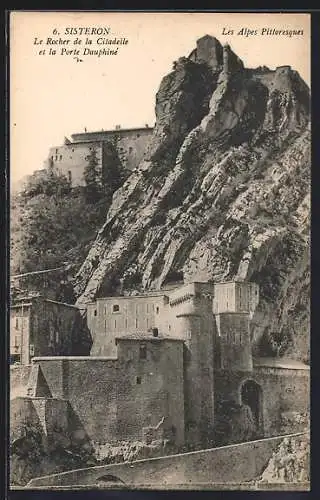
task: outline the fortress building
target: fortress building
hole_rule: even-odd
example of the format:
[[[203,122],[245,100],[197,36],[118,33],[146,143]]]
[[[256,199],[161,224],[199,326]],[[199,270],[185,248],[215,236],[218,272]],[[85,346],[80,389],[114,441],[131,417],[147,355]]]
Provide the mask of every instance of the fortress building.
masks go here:
[[[114,164],[115,158],[111,157],[115,154],[125,170],[132,171],[140,162],[152,136],[153,129],[147,125],[144,127],[128,129],[123,129],[118,125],[115,130],[78,133],[73,134],[70,140],[66,138],[63,145],[50,148],[48,157],[45,163],[45,168],[52,167],[68,177],[71,181],[73,186],[80,186],[85,184],[83,176],[84,170],[88,163],[88,157],[93,150],[95,150],[98,162],[98,168],[100,167],[102,173],[107,166],[110,159]]]
[[[233,419],[233,436],[224,436],[233,441],[280,434],[285,414],[303,415],[308,412],[309,392],[309,367],[301,363],[281,359],[253,358],[250,325],[259,301],[259,290],[257,284],[241,282],[216,283],[196,282],[183,285],[175,289],[137,296],[99,298],[87,306],[87,322],[92,338],[92,346],[85,356],[59,355],[34,357],[29,367],[28,398],[20,398],[21,406],[34,400],[37,406],[40,398],[48,407],[47,420],[54,412],[51,405],[65,409],[65,425],[74,432],[74,421],[80,433],[92,442],[100,444],[124,441],[141,441],[149,443],[155,440],[168,440],[177,450],[185,446],[199,448],[218,443],[217,436],[221,420],[225,426],[228,419]],[[46,428],[50,428],[50,422],[46,422]]]

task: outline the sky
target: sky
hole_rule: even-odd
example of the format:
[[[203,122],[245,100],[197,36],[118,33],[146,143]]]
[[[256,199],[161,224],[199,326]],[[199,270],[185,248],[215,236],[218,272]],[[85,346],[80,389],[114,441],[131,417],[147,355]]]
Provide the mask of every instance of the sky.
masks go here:
[[[77,132],[114,129],[116,125],[126,128],[153,125],[155,121],[155,96],[162,78],[172,70],[172,64],[177,58],[188,55],[196,46],[196,40],[207,34],[214,36],[223,44],[229,43],[234,52],[242,59],[246,67],[265,65],[272,69],[282,65],[291,65],[310,86],[310,14],[184,13],[47,12],[19,12],[10,14],[10,174],[13,183],[36,170],[41,169],[51,147],[62,145],[65,137]],[[128,39],[127,45],[119,45],[117,55],[82,55],[84,48],[93,50],[115,48],[110,45],[96,45],[97,38],[106,39]],[[65,34],[67,28],[105,28],[109,31],[108,35]],[[262,28],[303,30],[302,36],[261,35]],[[60,55],[62,48],[66,51],[79,50],[80,57],[73,53]],[[58,40],[70,40],[69,44],[52,45]],[[94,41],[92,46],[84,45],[87,37]],[[242,28],[248,34],[251,29],[251,35],[238,34]],[[74,43],[76,38],[82,41],[80,45]],[[56,54],[49,54],[49,49],[56,50]],[[77,56],[83,62],[77,62]]]

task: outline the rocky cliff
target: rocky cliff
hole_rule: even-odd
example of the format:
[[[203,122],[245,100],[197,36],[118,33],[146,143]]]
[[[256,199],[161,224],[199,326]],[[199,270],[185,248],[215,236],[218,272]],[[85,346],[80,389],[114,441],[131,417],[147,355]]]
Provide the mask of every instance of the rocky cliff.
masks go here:
[[[309,304],[309,231],[310,153],[309,89],[296,71],[287,66],[271,70],[264,66],[248,70],[228,45],[224,47],[214,37],[206,36],[198,40],[196,49],[187,57],[183,57],[174,63],[172,72],[163,78],[156,96],[156,124],[151,142],[143,160],[113,197],[105,222],[75,279],[75,288],[79,306],[99,296],[164,288],[175,281],[236,280],[252,280],[260,285],[261,301],[253,319],[252,332],[256,349],[269,354],[289,353],[301,359],[308,358]]]

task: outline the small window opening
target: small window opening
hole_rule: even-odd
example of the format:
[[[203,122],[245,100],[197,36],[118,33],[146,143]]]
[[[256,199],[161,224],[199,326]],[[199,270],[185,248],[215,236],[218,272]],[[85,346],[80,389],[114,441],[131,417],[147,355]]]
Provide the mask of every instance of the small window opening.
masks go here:
[[[17,316],[15,324],[15,328],[18,329],[19,327],[19,320]]]
[[[137,376],[136,379],[136,384],[139,385],[140,385],[142,380],[141,377],[142,376]]]
[[[95,308],[94,312],[94,316],[97,316],[97,310]]]
[[[157,305],[156,310],[156,314],[159,314],[159,308]]]
[[[141,345],[143,346],[140,346],[139,355],[140,359],[146,359],[147,357],[147,349],[145,345]]]
[[[120,309],[118,304],[114,304],[116,305],[113,305],[113,312],[119,312]]]
[[[158,329],[159,328],[152,328],[152,331],[153,337],[158,337],[158,332],[159,334]]]

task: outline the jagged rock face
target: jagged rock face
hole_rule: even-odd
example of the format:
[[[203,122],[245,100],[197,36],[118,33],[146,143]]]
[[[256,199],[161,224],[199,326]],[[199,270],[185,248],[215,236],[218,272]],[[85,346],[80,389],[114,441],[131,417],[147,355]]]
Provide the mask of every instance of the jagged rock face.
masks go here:
[[[256,70],[246,69],[230,48],[223,49],[217,40],[210,44],[206,36],[198,41],[197,48],[188,58],[179,58],[173,71],[163,79],[156,97],[156,124],[152,141],[143,161],[114,195],[106,220],[76,278],[75,285],[79,306],[99,296],[116,293],[158,289],[183,276],[184,282],[235,279],[256,281],[261,287],[261,301],[253,319],[252,333],[257,349],[262,335],[276,336],[280,346],[284,338],[289,339],[286,346],[297,357],[305,359],[308,351],[310,146],[309,107],[309,90],[298,74],[289,67],[281,67],[274,71],[262,66]],[[211,45],[214,51],[213,59],[209,54]]]

